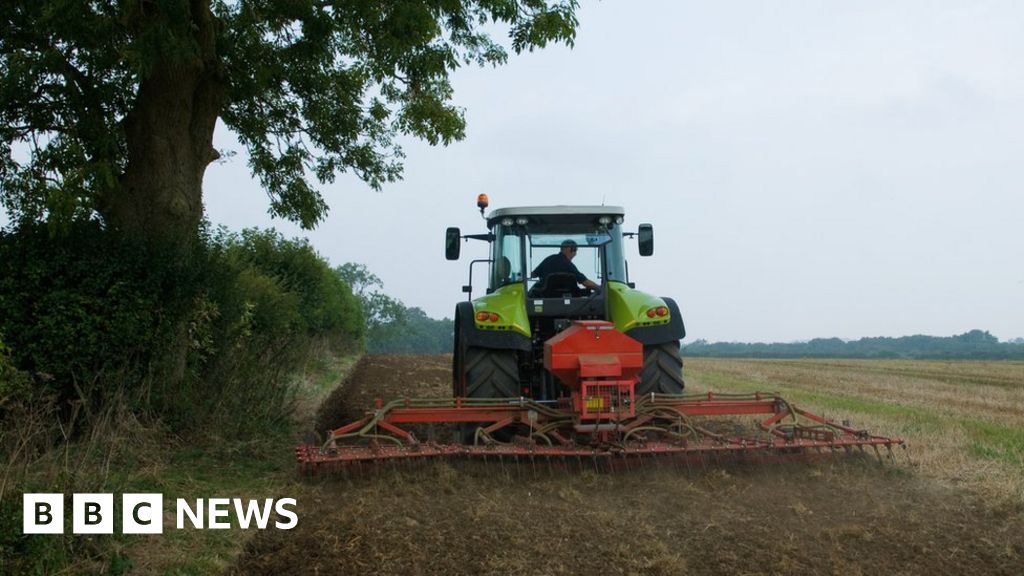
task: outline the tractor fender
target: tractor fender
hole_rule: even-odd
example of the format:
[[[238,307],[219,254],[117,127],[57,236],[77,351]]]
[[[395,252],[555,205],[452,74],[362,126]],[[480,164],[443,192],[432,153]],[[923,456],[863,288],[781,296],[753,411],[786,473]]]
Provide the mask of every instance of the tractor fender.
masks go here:
[[[531,351],[531,342],[529,338],[517,332],[511,331],[488,331],[476,329],[474,318],[474,311],[472,302],[466,301],[457,303],[455,317],[456,340],[461,336],[464,340],[461,344],[467,347],[478,347],[492,349],[508,349],[526,351]]]
[[[655,326],[637,327],[625,333],[645,345],[653,345],[682,340],[685,336],[685,328],[682,317],[677,304],[673,299],[665,297],[663,299],[670,312],[670,323],[659,326]]]

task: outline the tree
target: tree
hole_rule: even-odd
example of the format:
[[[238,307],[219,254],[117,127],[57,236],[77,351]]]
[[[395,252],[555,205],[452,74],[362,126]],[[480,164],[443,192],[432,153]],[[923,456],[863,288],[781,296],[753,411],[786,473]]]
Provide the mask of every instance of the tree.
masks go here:
[[[454,323],[450,318],[439,319],[430,318],[420,307],[404,308],[402,317],[390,323],[381,325],[367,333],[366,352],[373,354],[435,354],[450,353],[452,349]]]
[[[435,145],[464,138],[465,113],[453,103],[449,73],[462,64],[499,65],[507,60],[507,50],[489,35],[495,24],[508,27],[513,52],[543,47],[550,42],[573,44],[577,0],[92,0],[6,0],[0,4],[0,202],[18,220],[58,223],[77,218],[101,218],[106,226],[148,239],[182,246],[194,239],[202,218],[202,180],[207,165],[219,157],[211,142],[218,119],[234,131],[250,155],[250,168],[270,196],[272,213],[311,228],[323,218],[328,207],[314,185],[330,183],[338,173],[350,171],[374,188],[400,177],[402,152],[394,139],[401,134],[414,135]]]
[[[369,333],[383,326],[403,322],[406,309],[402,302],[382,293],[383,282],[364,265],[355,263],[347,263],[335,268],[335,272],[351,289],[362,305],[364,319]]]

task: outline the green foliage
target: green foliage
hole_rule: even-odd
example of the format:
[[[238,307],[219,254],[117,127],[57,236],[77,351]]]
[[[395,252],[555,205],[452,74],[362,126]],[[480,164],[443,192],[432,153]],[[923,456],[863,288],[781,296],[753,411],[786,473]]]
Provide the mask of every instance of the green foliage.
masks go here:
[[[30,224],[0,236],[0,327],[11,350],[11,359],[15,366],[31,373],[62,402],[81,401],[87,410],[101,401],[108,391],[100,375],[120,374],[123,380],[140,382],[146,375],[155,350],[160,350],[167,318],[180,317],[186,310],[181,304],[195,274],[177,265],[165,264],[160,255],[106,233],[97,222],[78,222],[61,235],[53,237],[44,227]]]
[[[682,348],[683,354],[689,356],[769,358],[864,358],[877,359],[896,358],[919,359],[976,359],[981,360],[1024,359],[1024,344],[1003,343],[986,331],[973,330],[963,334],[949,337],[938,337],[919,335],[894,338],[884,337],[864,338],[849,342],[836,338],[820,338],[798,343],[746,343],[722,342],[710,343],[704,340],[698,340]]]
[[[89,213],[95,208],[95,198],[116,185],[116,176],[123,170],[125,153],[123,132],[117,124],[130,107],[136,83],[124,57],[130,31],[119,22],[113,2],[0,2],[0,200],[11,212],[28,220],[48,219],[62,221]],[[14,144],[29,148],[29,159],[20,160],[11,152]]]
[[[25,372],[16,368],[9,358],[9,352],[2,339],[2,334],[0,334],[0,420],[4,417],[9,406],[31,399],[33,393],[30,376]]]
[[[48,574],[57,572],[68,561],[64,545],[55,545],[52,539],[35,537],[23,534],[22,515],[22,502],[20,497],[8,497],[0,501],[0,574]],[[57,540],[62,536],[55,536]]]
[[[68,2],[64,0],[14,0],[0,3],[0,200],[17,219],[61,221],[103,211],[128,163],[131,144],[124,122],[142,109],[156,112],[182,103],[140,89],[147,81],[173,69],[175,78],[202,87],[186,116],[222,119],[248,149],[251,168],[271,196],[273,213],[311,227],[322,219],[328,207],[312,182],[330,183],[338,173],[350,171],[375,188],[400,177],[402,152],[395,137],[410,134],[436,145],[463,139],[465,131],[464,111],[453,104],[449,72],[465,64],[498,65],[507,61],[507,50],[487,33],[496,25],[507,28],[512,50],[518,53],[555,42],[572,45],[576,27],[576,0],[404,0],[397,2],[356,2],[256,0],[194,2],[189,0]],[[13,153],[17,146],[27,149],[27,158]]]
[[[405,308],[402,302],[387,295],[383,291],[383,282],[364,265],[355,263],[346,263],[335,268],[335,272],[341,280],[351,287],[352,291],[360,301],[367,329],[371,332],[385,325],[396,324],[404,322]]]
[[[198,294],[189,326],[189,377],[182,386],[168,390],[160,410],[176,429],[197,427],[214,417],[218,419],[218,432],[258,437],[269,429],[287,425],[295,389],[292,373],[311,356],[313,344],[325,343],[335,349],[348,349],[359,345],[363,337],[363,321],[358,299],[305,240],[287,240],[275,231],[246,230],[238,235],[221,230],[212,238],[203,291]],[[188,410],[181,410],[179,396],[190,397]]]
[[[363,264],[347,263],[335,268],[335,273],[350,287],[360,302],[366,322],[366,351],[372,354],[399,353],[437,354],[450,352],[452,343],[452,323],[450,319],[437,320],[429,317],[419,308],[408,308],[399,300],[383,293],[383,282]]]
[[[296,328],[311,333],[324,333],[341,332],[357,339],[361,336],[363,320],[358,301],[353,295],[351,287],[330,268],[322,257],[318,255],[306,239],[287,240],[274,230],[247,229],[237,236],[222,231],[213,244],[223,249],[225,258],[235,264],[247,266],[264,274],[285,290],[299,298],[293,307],[300,316]]]
[[[401,320],[382,325],[368,332],[366,347],[368,353],[377,354],[442,354],[451,352],[453,340],[453,321],[448,318],[439,320],[428,317],[420,308],[406,308]]]
[[[204,238],[185,263],[126,241],[91,221],[72,224],[65,234],[51,235],[43,225],[26,225],[0,236],[0,333],[4,334],[5,353],[0,354],[0,391],[7,396],[25,388],[26,373],[34,375],[36,393],[54,397],[67,415],[77,405],[88,414],[97,412],[119,394],[133,403],[139,411],[153,414],[181,432],[214,420],[225,433],[260,435],[263,429],[287,421],[293,391],[292,373],[306,360],[314,343],[326,343],[336,349],[357,346],[363,337],[363,321],[358,301],[347,286],[305,240],[287,240],[274,231],[248,230],[236,235],[222,231]]]

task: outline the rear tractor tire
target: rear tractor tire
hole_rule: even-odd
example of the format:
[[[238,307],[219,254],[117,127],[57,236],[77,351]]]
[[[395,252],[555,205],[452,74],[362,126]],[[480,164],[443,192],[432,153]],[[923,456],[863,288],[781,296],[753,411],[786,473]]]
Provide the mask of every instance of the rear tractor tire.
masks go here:
[[[467,398],[518,398],[521,394],[516,354],[514,350],[497,350],[474,347],[468,347],[465,353],[464,362],[466,393]]]
[[[644,363],[640,378],[640,382],[636,388],[636,395],[641,396],[653,393],[666,394],[681,394],[684,389],[684,382],[682,374],[683,365],[680,353],[679,341],[671,341],[660,344],[644,346]]]
[[[497,350],[474,347],[468,347],[464,352],[462,368],[465,380],[465,397],[470,398],[517,398],[521,396],[517,357],[515,350]],[[477,427],[490,425],[490,423],[467,423],[460,427],[461,440],[465,444],[474,444]],[[498,442],[507,442],[512,439],[513,431],[508,428],[503,428],[492,435]]]

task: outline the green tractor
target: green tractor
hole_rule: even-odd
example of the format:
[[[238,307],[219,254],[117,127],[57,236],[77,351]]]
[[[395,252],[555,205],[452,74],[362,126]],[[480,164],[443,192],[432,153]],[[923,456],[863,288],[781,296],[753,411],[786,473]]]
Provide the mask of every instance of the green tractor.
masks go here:
[[[544,343],[577,320],[602,320],[614,324],[614,328],[643,344],[644,364],[636,390],[637,397],[653,393],[680,394],[684,387],[679,341],[686,335],[679,309],[673,299],[653,296],[635,289],[628,276],[625,239],[636,239],[641,257],[653,255],[653,227],[642,223],[636,232],[623,231],[624,209],[612,206],[550,206],[495,209],[485,216],[488,233],[463,235],[457,227],[446,229],[446,259],[458,260],[463,239],[486,241],[490,246],[490,258],[470,263],[470,284],[462,287],[471,300],[457,303],[454,321],[453,396],[457,398],[527,398],[541,402],[554,402],[569,395],[560,380],[544,369]],[[472,267],[478,263],[489,265],[486,294],[472,300]],[[488,201],[483,194],[477,203],[483,216]]]
[[[648,456],[705,464],[708,456],[734,455],[747,460],[755,453],[779,460],[887,448],[905,445],[902,439],[884,437],[801,410],[774,394],[684,394],[679,342],[686,335],[676,302],[637,291],[629,279],[625,256],[626,238],[636,240],[641,257],[653,255],[653,228],[642,223],[636,232],[623,230],[624,210],[609,206],[553,206],[497,209],[486,216],[488,233],[463,235],[457,227],[446,230],[446,258],[458,259],[463,239],[488,241],[491,257],[470,263],[469,301],[457,304],[454,329],[453,398],[408,398],[380,401],[361,418],[333,429],[322,446],[297,446],[296,458],[303,473],[396,461],[457,457],[504,461],[591,461],[599,470],[642,465]],[[717,433],[699,418],[709,417],[759,416],[756,431],[738,436]],[[410,425],[455,425],[453,443],[420,442]],[[472,299],[472,270],[475,263],[488,264],[487,294]],[[481,196],[477,203],[483,216],[487,197]]]

